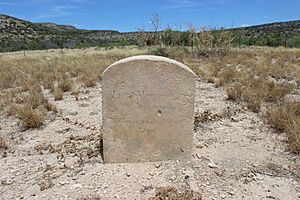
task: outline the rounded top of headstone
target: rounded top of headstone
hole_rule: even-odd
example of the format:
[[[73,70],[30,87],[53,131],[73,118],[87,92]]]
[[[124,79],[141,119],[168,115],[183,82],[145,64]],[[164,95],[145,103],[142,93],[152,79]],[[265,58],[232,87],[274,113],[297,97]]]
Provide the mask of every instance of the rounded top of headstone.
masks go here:
[[[189,72],[195,76],[197,75],[190,69],[190,68],[183,64],[175,60],[168,58],[160,56],[146,55],[140,55],[138,56],[134,56],[123,59],[114,63],[104,70],[103,74],[111,68],[117,65],[118,65],[131,62],[145,60],[153,61],[164,62],[176,65],[181,68]]]

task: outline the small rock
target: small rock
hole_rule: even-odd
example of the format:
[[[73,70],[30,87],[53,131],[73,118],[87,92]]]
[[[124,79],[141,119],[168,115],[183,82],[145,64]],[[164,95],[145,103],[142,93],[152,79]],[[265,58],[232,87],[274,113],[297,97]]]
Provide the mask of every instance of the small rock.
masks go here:
[[[300,156],[295,157],[293,158],[296,165],[300,165]]]
[[[80,184],[75,184],[74,183],[73,188],[76,189],[82,188],[82,185]]]
[[[81,175],[85,175],[85,171],[81,171],[80,174]]]
[[[59,169],[64,169],[66,167],[64,163],[62,163],[58,165]]]
[[[196,147],[197,148],[202,149],[200,148],[204,148],[204,145],[202,144],[197,144]]]
[[[207,164],[209,165],[208,166],[211,168],[217,168],[219,167],[215,164],[211,162]]]
[[[73,115],[73,116],[78,114],[78,112],[76,111],[71,111],[67,114],[72,115]]]
[[[238,122],[239,120],[235,117],[231,117],[231,121],[234,122]]]
[[[158,168],[160,167],[160,164],[157,163],[156,165],[155,163],[155,167]]]
[[[126,175],[128,177],[132,176],[131,175],[131,174],[127,172]]]
[[[60,182],[60,185],[65,185],[67,183],[64,182]]]

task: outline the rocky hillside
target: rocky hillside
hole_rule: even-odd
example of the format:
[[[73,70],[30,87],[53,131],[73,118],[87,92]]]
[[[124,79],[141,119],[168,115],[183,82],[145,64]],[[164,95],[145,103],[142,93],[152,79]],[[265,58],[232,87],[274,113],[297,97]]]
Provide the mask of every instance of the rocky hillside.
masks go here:
[[[258,25],[246,27],[241,28],[231,29],[231,31],[235,32],[240,41],[238,41],[242,44],[247,45],[270,46],[279,46],[296,47],[300,48],[300,20],[294,20],[296,21],[280,22],[272,23],[268,24]]]
[[[297,21],[280,22],[272,23],[268,24],[258,25],[240,28],[234,29],[232,30],[238,30],[242,31],[244,35],[254,37],[260,37],[272,34],[280,34],[284,35],[286,34],[290,35],[291,34],[295,34],[300,33],[300,20],[295,20]]]
[[[146,41],[150,39],[154,40],[160,38],[164,32],[158,32],[159,36],[156,35],[152,32],[141,34],[137,32],[123,33],[112,30],[88,30],[78,29],[69,25],[58,25],[54,23],[34,23],[9,16],[0,14],[0,52],[9,51],[13,51],[31,49],[69,48],[81,48],[95,46],[109,46],[134,44],[138,44],[143,39],[145,44],[151,44],[151,41]],[[231,29],[239,40],[235,42],[244,45],[277,46],[281,46],[300,47],[300,20],[294,21],[274,23],[235,29]],[[182,38],[185,38],[185,33],[182,32]],[[182,42],[179,44],[187,44],[187,42]]]
[[[85,47],[103,45],[109,44],[116,43],[120,41],[132,42],[130,34],[120,33],[116,31],[108,30],[88,30],[76,29],[75,27],[67,25],[59,25],[52,23],[33,23],[5,15],[0,15],[0,51],[12,51],[26,49],[38,49],[61,48],[68,48]]]

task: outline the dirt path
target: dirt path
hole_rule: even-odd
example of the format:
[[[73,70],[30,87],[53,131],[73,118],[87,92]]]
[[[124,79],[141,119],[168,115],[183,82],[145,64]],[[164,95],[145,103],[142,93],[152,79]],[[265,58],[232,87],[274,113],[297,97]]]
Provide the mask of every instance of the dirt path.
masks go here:
[[[300,199],[300,158],[286,151],[286,139],[283,134],[277,134],[265,124],[259,116],[233,103],[226,100],[226,94],[222,88],[215,88],[213,84],[204,83],[198,80],[197,84],[195,112],[201,115],[194,141],[193,150],[193,159],[188,162],[169,161],[165,162],[130,164],[103,164],[100,155],[101,101],[101,86],[87,89],[80,94],[78,102],[73,95],[67,94],[63,101],[54,102],[53,97],[46,92],[46,97],[62,111],[55,119],[50,114],[46,125],[41,129],[22,131],[16,120],[7,117],[2,114],[0,118],[1,125],[0,135],[6,139],[9,147],[7,151],[0,150],[0,177],[0,199],[83,199],[83,197],[99,197],[103,199],[146,199],[155,194],[155,188],[161,186],[190,187],[194,190],[200,191],[205,199],[278,199],[291,200]]]

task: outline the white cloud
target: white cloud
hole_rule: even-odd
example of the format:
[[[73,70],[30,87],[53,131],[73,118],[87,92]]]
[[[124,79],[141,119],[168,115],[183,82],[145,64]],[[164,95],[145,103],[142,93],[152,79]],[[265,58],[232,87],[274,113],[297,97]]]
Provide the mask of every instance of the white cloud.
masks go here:
[[[242,24],[241,27],[247,27],[251,26],[251,24]]]

